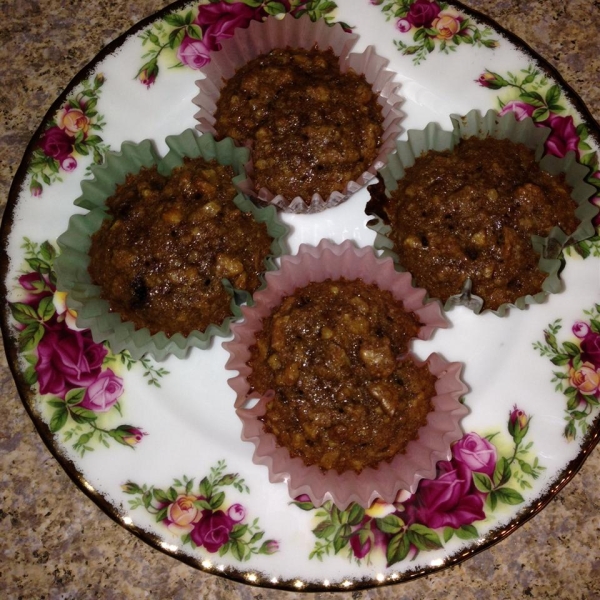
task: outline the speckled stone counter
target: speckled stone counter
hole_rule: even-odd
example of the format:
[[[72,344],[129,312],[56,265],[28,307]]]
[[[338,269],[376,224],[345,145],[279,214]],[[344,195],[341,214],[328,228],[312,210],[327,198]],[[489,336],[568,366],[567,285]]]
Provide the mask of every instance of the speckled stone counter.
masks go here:
[[[312,597],[301,593],[286,593],[246,586],[199,572],[155,550],[123,530],[81,493],[59,466],[39,438],[19,399],[3,355],[0,362],[0,552],[0,597],[29,599],[138,598],[187,598],[265,600],[283,597],[299,600]],[[600,599],[600,450],[595,449],[579,473],[542,512],[502,542],[458,566],[406,584],[370,590],[339,593],[336,598],[368,600],[399,598],[559,598]],[[141,19],[168,4],[160,0],[3,0],[0,6],[0,200],[4,206],[10,185],[28,142],[49,107],[71,79],[101,48]],[[466,4],[490,16],[524,40],[553,65],[582,98],[596,119],[600,119],[600,58],[597,35],[600,30],[600,2],[590,0],[472,0]],[[311,596],[323,600],[335,595],[324,593]]]

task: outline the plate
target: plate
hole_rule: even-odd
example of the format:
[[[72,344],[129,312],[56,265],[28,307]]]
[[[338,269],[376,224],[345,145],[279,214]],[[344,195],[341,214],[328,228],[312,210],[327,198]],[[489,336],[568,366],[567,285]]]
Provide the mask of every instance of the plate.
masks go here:
[[[471,390],[465,400],[472,412],[464,422],[465,435],[444,478],[416,493],[428,510],[420,510],[416,499],[399,498],[399,505],[377,505],[365,513],[316,510],[300,501],[292,504],[283,485],[270,485],[263,468],[250,463],[252,446],[241,442],[224,369],[226,355],[218,342],[209,352],[193,352],[188,361],[136,361],[108,354],[73,329],[61,295],[51,293],[55,238],[64,230],[89,165],[125,140],[155,139],[158,150],[165,153],[164,137],[194,125],[194,82],[202,72],[191,68],[208,57],[179,30],[193,36],[198,4],[175,3],[116,42],[65,90],[37,133],[14,184],[4,223],[3,286],[13,311],[4,315],[5,342],[22,398],[42,436],[64,468],[105,511],[150,544],[202,570],[267,587],[314,590],[358,588],[403,581],[459,562],[507,535],[543,507],[571,477],[598,440],[599,306],[599,245],[596,239],[566,256],[565,291],[526,311],[512,311],[505,319],[454,309],[448,315],[454,327],[413,348],[421,356],[434,351],[465,363],[465,378]],[[354,25],[361,49],[373,43],[398,74],[404,98],[405,129],[424,127],[431,120],[449,128],[449,114],[491,108],[529,112],[553,127],[552,153],[576,148],[582,161],[596,165],[599,133],[593,119],[560,78],[497,27],[469,17],[467,10],[453,3],[440,11],[419,1],[408,15],[388,15],[401,4],[352,1],[321,17]],[[293,228],[292,251],[303,241],[316,244],[322,237],[368,245],[373,240],[362,211],[368,194],[363,191],[341,206],[317,215],[287,215],[285,219]],[[200,9],[199,27],[223,33],[244,22],[245,7],[220,4]],[[196,510],[190,501],[201,496],[207,504]],[[458,477],[466,466],[473,477],[469,480]],[[435,38],[426,32],[437,18]],[[171,38],[176,50],[160,47]]]

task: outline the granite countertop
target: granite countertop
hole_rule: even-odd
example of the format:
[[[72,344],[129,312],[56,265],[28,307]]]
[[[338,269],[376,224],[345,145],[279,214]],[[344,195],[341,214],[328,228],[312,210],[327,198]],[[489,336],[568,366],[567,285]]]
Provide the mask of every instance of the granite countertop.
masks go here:
[[[20,401],[3,353],[0,362],[0,469],[0,598],[193,598],[267,600],[283,597],[298,600],[312,597],[302,593],[287,593],[251,587],[199,572],[151,548],[116,524],[77,489],[43,444]],[[335,594],[339,599],[444,598],[600,598],[600,449],[595,450],[572,481],[542,512],[502,542],[456,567],[398,586]],[[71,79],[102,47],[138,21],[169,3],[159,0],[44,0],[10,0],[2,2],[0,29],[0,201],[5,204],[10,185],[28,142],[50,105]],[[490,16],[526,42],[553,65],[581,97],[596,120],[600,120],[600,60],[597,37],[600,26],[600,3],[596,0],[471,0],[465,4]],[[334,594],[322,593],[311,596],[319,599],[334,598]]]

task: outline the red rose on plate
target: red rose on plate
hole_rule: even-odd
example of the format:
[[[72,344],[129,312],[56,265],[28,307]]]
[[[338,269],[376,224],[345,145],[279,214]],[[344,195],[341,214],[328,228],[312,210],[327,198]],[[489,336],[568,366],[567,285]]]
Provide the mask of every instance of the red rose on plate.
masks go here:
[[[47,329],[37,348],[38,360],[35,368],[37,373],[41,394],[52,394],[64,398],[67,392],[72,389],[91,386],[97,379],[100,374],[103,360],[107,353],[107,349],[102,345],[94,342],[89,331],[76,331],[65,328]]]
[[[208,48],[212,50],[216,50],[220,49],[219,41],[233,36],[235,29],[239,27],[246,28],[252,20],[261,20],[261,8],[253,8],[242,2],[228,3],[221,2],[200,7],[199,13],[195,21],[196,24],[201,26],[204,35],[203,40]]]
[[[582,362],[589,362],[597,368],[600,368],[600,335],[590,330],[589,329],[587,335],[582,340],[580,346]]]
[[[203,546],[207,551],[212,553],[216,552],[229,540],[229,536],[233,528],[234,524],[233,520],[221,510],[213,511],[207,509],[202,511],[202,516],[193,529],[190,534],[193,541],[197,546]]]
[[[186,35],[178,48],[177,55],[181,62],[192,69],[200,69],[210,61],[210,53],[221,48],[220,41],[232,37],[236,27],[246,28],[252,20],[261,20],[261,8],[253,8],[241,2],[229,3],[220,2],[220,3],[204,5],[200,6],[199,13],[194,23],[202,29],[202,39],[198,40]]]
[[[409,23],[415,27],[431,27],[433,20],[437,17],[441,10],[438,4],[429,0],[416,0],[411,6],[405,18]]]
[[[39,146],[46,155],[59,161],[62,162],[73,152],[73,140],[62,128],[55,126],[46,130],[42,135],[39,142]]]
[[[417,491],[404,505],[404,512],[401,516],[407,524],[418,523],[434,529],[448,526],[456,529],[485,518],[483,494],[477,491],[472,482],[472,471],[463,463],[456,463],[444,461],[438,463],[438,476],[433,480],[421,480]]]
[[[576,130],[572,116],[561,116],[552,114],[545,120],[539,124],[550,128],[551,132],[545,143],[545,148],[547,153],[561,158],[565,156],[569,151],[573,151],[578,154],[579,137]]]

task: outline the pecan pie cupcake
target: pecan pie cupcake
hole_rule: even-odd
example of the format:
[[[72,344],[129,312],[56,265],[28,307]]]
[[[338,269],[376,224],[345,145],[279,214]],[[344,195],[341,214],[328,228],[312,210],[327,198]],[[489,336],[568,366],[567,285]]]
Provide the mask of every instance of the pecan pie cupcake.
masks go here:
[[[301,246],[298,255],[283,257],[280,271],[267,274],[267,287],[256,295],[256,305],[243,309],[245,321],[232,327],[234,340],[223,345],[232,355],[226,366],[240,374],[229,382],[237,394],[236,407],[243,424],[242,438],[255,444],[254,462],[268,466],[271,482],[287,481],[291,497],[305,492],[317,506],[329,498],[341,509],[353,501],[368,507],[377,497],[392,502],[400,489],[414,491],[420,479],[435,476],[435,463],[448,455],[451,443],[461,436],[459,420],[467,411],[458,399],[467,390],[458,377],[462,365],[448,362],[433,354],[423,364],[408,353],[412,338],[428,339],[436,328],[447,326],[438,302],[423,303],[424,291],[412,287],[410,274],[395,271],[392,260],[378,259],[370,249],[357,250],[349,241],[339,246],[323,241],[316,247]]]
[[[398,99],[392,73],[385,70],[387,61],[377,56],[371,48],[361,54],[348,54],[358,37],[343,31],[340,26],[329,26],[321,21],[314,23],[307,17],[296,19],[289,16],[283,19],[270,18],[263,23],[253,22],[248,29],[237,31],[234,37],[224,42],[222,50],[214,54],[209,66],[205,68],[206,79],[197,82],[200,92],[194,101],[201,109],[197,116],[199,130],[212,132],[218,137],[228,136],[252,149],[251,177],[253,186],[249,191],[266,201],[293,212],[316,212],[339,203],[371,179],[399,131]]]
[[[512,113],[499,117],[493,110],[483,116],[475,111],[462,118],[453,117],[455,129],[452,135],[432,125],[424,132],[409,132],[409,142],[398,142],[398,152],[382,172],[384,181],[371,188],[371,200],[366,211],[382,219],[375,227],[381,235],[375,244],[393,252],[399,265],[412,273],[417,283],[450,307],[456,304],[466,304],[478,311],[484,308],[504,314],[509,306],[523,307],[543,299],[547,293],[559,291],[560,250],[568,241],[580,241],[593,233],[591,222],[594,210],[587,200],[591,189],[583,180],[584,171],[572,158],[560,161],[554,157],[539,159],[549,130],[535,126],[531,120],[517,122]]]
[[[172,352],[182,357],[190,346],[207,347],[214,334],[227,335],[231,319],[239,315],[239,304],[250,301],[253,293],[263,285],[262,273],[273,266],[272,259],[281,252],[280,241],[285,229],[276,222],[274,211],[264,212],[236,190],[235,184],[244,178],[243,164],[248,151],[235,147],[230,139],[216,143],[210,135],[199,138],[189,129],[184,134],[166,139],[171,151],[163,160],[157,159],[137,169],[122,169],[123,163],[131,165],[145,152],[145,144],[124,146],[119,162],[122,173],[111,168],[112,156],[107,168],[90,184],[76,203],[92,210],[88,214],[73,217],[68,231],[59,238],[62,254],[57,263],[58,283],[79,315],[78,325],[90,328],[97,341],[108,340],[114,353],[126,349],[136,358],[149,351],[158,358]]]

